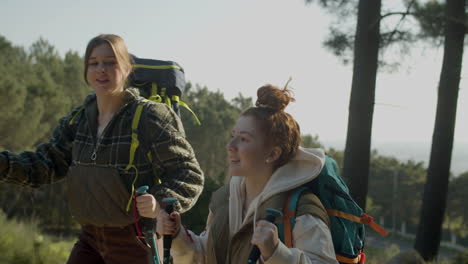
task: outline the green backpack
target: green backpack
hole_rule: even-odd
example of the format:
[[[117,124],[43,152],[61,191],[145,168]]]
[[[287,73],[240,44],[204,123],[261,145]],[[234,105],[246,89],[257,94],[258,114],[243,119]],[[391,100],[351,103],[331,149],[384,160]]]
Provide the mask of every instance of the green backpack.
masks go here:
[[[292,242],[292,231],[295,224],[296,212],[300,196],[306,191],[310,191],[318,197],[323,205],[329,218],[329,226],[331,233],[336,257],[339,263],[357,263],[361,264],[365,262],[365,255],[363,252],[365,236],[365,229],[364,225],[367,224],[383,236],[387,236],[388,232],[374,222],[373,218],[364,213],[350,195],[348,188],[343,180],[339,175],[339,169],[335,161],[330,157],[326,155],[325,165],[317,178],[291,191],[283,210],[283,221],[278,227],[280,239],[290,248],[293,247]]]

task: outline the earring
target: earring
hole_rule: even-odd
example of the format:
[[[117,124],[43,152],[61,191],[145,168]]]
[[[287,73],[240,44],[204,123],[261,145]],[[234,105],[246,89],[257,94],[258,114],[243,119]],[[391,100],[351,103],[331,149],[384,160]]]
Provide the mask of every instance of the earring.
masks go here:
[[[267,164],[271,161],[268,159],[267,159],[265,160],[265,164]]]

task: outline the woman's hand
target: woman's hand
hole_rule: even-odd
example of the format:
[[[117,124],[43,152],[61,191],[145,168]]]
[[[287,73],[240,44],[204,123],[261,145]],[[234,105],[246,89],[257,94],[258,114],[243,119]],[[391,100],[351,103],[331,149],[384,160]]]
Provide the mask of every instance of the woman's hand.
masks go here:
[[[271,257],[279,243],[278,233],[276,225],[265,220],[259,220],[256,224],[255,232],[252,237],[251,243],[258,247],[264,260],[266,260]]]
[[[149,194],[144,194],[136,197],[136,206],[140,215],[140,216],[148,218],[155,218],[158,216],[158,212],[160,208],[160,207],[153,195]]]
[[[164,209],[161,209],[158,215],[157,220],[156,232],[161,235],[169,235],[176,236],[180,230],[181,222],[180,214],[178,212],[174,212],[169,215]]]

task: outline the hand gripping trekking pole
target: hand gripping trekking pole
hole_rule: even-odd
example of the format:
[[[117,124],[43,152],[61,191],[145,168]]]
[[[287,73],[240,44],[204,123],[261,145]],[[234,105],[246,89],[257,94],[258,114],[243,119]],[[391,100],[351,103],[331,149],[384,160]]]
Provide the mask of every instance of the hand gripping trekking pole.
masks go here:
[[[169,264],[173,263],[170,253],[170,251],[172,243],[172,235],[164,235],[163,238],[163,250],[164,248],[163,258],[164,264]],[[165,211],[170,215],[174,210],[174,203],[178,201],[177,200],[176,198],[166,198],[162,200],[162,201],[165,206]]]
[[[158,251],[156,243],[154,236],[155,223],[155,219],[142,217],[140,220],[140,222],[142,226],[143,233],[145,234],[145,237],[150,245],[151,253],[151,260],[150,264],[160,264],[160,260]],[[140,187],[136,190],[137,197],[144,194],[147,194],[148,186],[145,185]]]
[[[269,208],[266,209],[267,215],[265,219],[265,220],[269,222],[274,223],[275,219],[282,216],[282,213],[279,211],[275,209]],[[254,246],[251,251],[247,263],[250,264],[256,263],[260,256],[260,251],[258,247],[256,246]]]

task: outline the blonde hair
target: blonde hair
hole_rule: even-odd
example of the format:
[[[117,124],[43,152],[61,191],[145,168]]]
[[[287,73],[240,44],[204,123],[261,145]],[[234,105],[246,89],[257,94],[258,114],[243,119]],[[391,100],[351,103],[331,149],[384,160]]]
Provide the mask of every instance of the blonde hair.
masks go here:
[[[103,44],[108,44],[112,49],[115,55],[118,65],[122,71],[130,73],[132,69],[132,65],[129,53],[124,41],[120,36],[112,34],[100,34],[89,41],[85,51],[84,64],[84,78],[87,84],[87,78],[86,78],[88,67],[88,61],[94,48]]]

